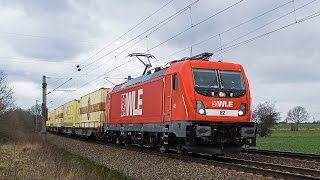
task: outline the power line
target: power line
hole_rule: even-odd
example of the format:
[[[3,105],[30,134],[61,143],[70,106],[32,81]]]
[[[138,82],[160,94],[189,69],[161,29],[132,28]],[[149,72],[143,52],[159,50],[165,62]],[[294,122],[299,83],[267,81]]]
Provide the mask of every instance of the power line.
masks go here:
[[[233,4],[216,13],[215,13],[204,19],[200,21],[193,26],[186,29],[180,32],[166,40],[162,42],[148,50],[143,53],[145,53],[150,51],[158,47],[166,42],[167,42],[172,39],[180,35],[197,26],[218,15],[239,4],[245,0],[240,0]],[[89,84],[93,81],[98,79],[103,76],[117,69],[133,60],[135,58],[133,58],[131,59],[109,71],[95,78],[91,81],[88,82],[79,88],[77,89],[80,89],[85,86]],[[188,8],[187,9],[188,11]]]
[[[232,40],[227,43],[226,43],[220,47],[213,50],[213,52],[223,50],[221,49],[225,49],[223,47],[236,41],[248,35],[253,33],[254,32],[255,32],[260,29],[261,29],[266,26],[271,24],[289,15],[296,12],[297,11],[313,3],[318,0],[312,0],[314,1],[310,1],[310,2],[303,5],[296,9],[294,9],[294,10],[287,13],[271,21],[253,30],[248,32],[243,35],[242,35],[239,37]],[[296,19],[295,20],[296,22]]]
[[[15,62],[24,63],[28,64],[28,63],[32,64],[36,63],[40,64],[43,63],[56,64],[60,64],[61,62],[48,61],[37,59],[18,59],[14,57],[9,57],[5,59],[2,59],[6,57],[1,57],[0,60],[1,58],[0,62]],[[65,64],[76,65],[77,63],[75,62],[71,63],[73,62],[62,62]]]
[[[218,51],[212,52],[216,55],[222,54],[230,50],[238,47],[249,43],[256,40],[273,33],[289,27],[300,23],[316,17],[320,16],[320,11],[305,17],[292,23],[290,23],[286,25],[281,27],[268,32],[254,37],[238,43],[227,47],[222,49]],[[218,53],[216,53],[220,51],[222,52]]]
[[[173,53],[163,58],[157,59],[160,61],[164,59],[168,58],[174,55],[184,51],[198,45],[208,41],[212,39],[228,32],[237,28],[241,27],[241,26],[253,21],[263,16],[281,8],[287,5],[292,2],[292,1],[293,0],[289,1],[276,7],[261,14],[252,18],[241,23],[226,30],[214,35],[202,40],[191,45],[187,47],[180,50],[176,51]]]
[[[71,92],[63,91],[65,92],[62,92],[61,91],[60,96],[58,96],[58,97],[54,99],[49,102],[48,106],[51,105],[51,106],[55,105],[59,105],[61,101],[65,99]],[[73,83],[67,86],[66,89],[68,89],[75,85],[76,82],[73,82]]]
[[[264,34],[248,40],[244,41],[240,44],[241,43],[236,44],[237,46],[237,47],[242,44],[245,44],[262,37],[275,32],[280,30],[291,26],[302,22],[308,20],[312,18],[314,18],[320,15],[319,12],[306,17],[306,18],[301,19],[295,22],[290,24],[277,29]],[[131,59],[113,69],[109,71],[104,74],[103,75],[107,74],[111,72],[128,63],[133,59]],[[317,0],[314,0],[294,10],[302,9],[301,8],[306,6],[316,1]],[[90,83],[88,83],[80,87],[81,88],[85,86]],[[98,77],[93,80],[93,81],[101,77],[101,76]],[[291,11],[290,13],[292,13]],[[229,46],[228,48],[230,48]],[[215,51],[214,53],[216,53]]]
[[[106,46],[101,49],[84,61],[89,60],[101,52],[108,47],[112,45],[112,44],[120,39],[133,30],[141,24],[150,18],[155,14],[167,6],[175,0],[171,0],[157,10],[141,21],[127,31],[123,34],[110,43]],[[87,67],[101,59],[107,55],[112,53],[113,52],[129,43],[134,40],[134,38],[132,39],[126,43],[117,48],[113,50],[107,54],[99,58],[88,64],[83,67],[80,68],[83,69]],[[65,75],[60,76],[62,77],[67,77],[77,72],[79,70],[75,70],[77,71],[74,71]],[[145,32],[139,35],[135,37],[137,38],[141,36],[141,35],[145,33]],[[85,64],[83,63],[79,64],[81,65]],[[198,2],[199,0],[195,1]],[[151,29],[155,27],[150,28]],[[146,33],[148,31],[147,29]],[[192,2],[191,4],[193,4]],[[59,81],[58,79],[57,81]]]
[[[58,40],[64,40],[69,39],[67,40],[72,41],[84,43],[93,43],[89,41],[84,41],[73,39],[66,37],[61,37],[45,36],[40,35],[24,34],[20,33],[8,32],[0,32],[0,34],[12,36],[21,36],[31,38],[36,38],[45,39],[57,41]]]
[[[276,29],[260,35],[255,37],[241,42],[234,45],[223,48],[224,52],[218,53],[220,54],[225,52],[231,49],[232,47],[232,49],[248,43],[255,40],[260,38],[278,31],[294,25],[308,20],[319,16],[320,14],[320,12],[315,12],[317,13],[312,14],[301,19],[293,23],[291,23],[289,24]],[[114,68],[110,70],[102,75],[101,75],[93,80],[81,86],[78,90],[87,85],[91,82],[99,78],[104,75],[109,73],[117,69],[131,61],[133,60],[131,59]],[[215,53],[222,51],[220,50],[216,52]],[[313,0],[312,2],[314,2]]]
[[[188,10],[188,8],[192,6],[201,0],[196,0],[172,15],[148,29],[142,33],[133,38],[125,43],[116,48],[100,57],[92,62],[83,67],[80,68],[83,69],[102,59],[104,57],[110,54],[123,47],[134,40],[138,38],[149,31],[153,29],[159,27],[157,26],[163,27],[159,25],[168,22],[166,21],[170,21],[176,17],[180,14],[187,10]],[[78,71],[74,71],[65,76],[63,76],[64,78],[69,76],[73,74]],[[96,69],[98,68],[94,68],[94,70]],[[59,81],[59,80],[60,79],[56,80]],[[99,66],[98,67],[99,69]]]
[[[138,40],[132,45],[128,47],[116,55],[117,56],[118,56],[138,43],[145,39],[145,37],[149,36],[167,24],[187,10],[199,1],[200,0],[197,0],[175,13],[162,21],[154,26],[145,31],[134,38],[128,41],[124,44],[123,44],[117,48],[111,51],[106,54],[105,54],[101,57],[97,59],[89,65],[94,64],[92,63],[96,62],[101,59],[119,49],[129,43],[141,36],[148,32],[148,31],[152,30],[150,33],[146,35],[142,38]],[[98,69],[101,66],[97,66],[97,67],[92,69],[91,71]],[[146,52],[150,51],[150,49],[149,48]],[[155,29],[153,30],[151,29]]]
[[[199,25],[216,16],[217,15],[218,15],[239,4],[245,0],[241,0],[237,2],[218,12],[204,19],[199,22],[188,28],[183,31],[180,32],[164,41],[155,46],[148,50],[149,51],[153,50],[154,49],[171,40],[177,37],[193,28]]]
[[[100,60],[106,56],[109,55],[114,52],[128,44],[136,39],[140,37],[146,33],[159,26],[163,27],[160,25],[164,23],[165,23],[169,20],[170,21],[176,17],[180,14],[187,10],[188,10],[188,8],[192,6],[201,0],[196,0],[182,9],[160,22],[148,29],[131,39],[130,40],[105,54],[104,54],[100,57],[89,63],[83,67],[82,68],[82,69],[87,67]]]
[[[171,0],[169,1],[157,10],[139,22],[123,34],[118,37],[110,43],[109,44],[105,46],[90,57],[86,60],[88,60],[92,58],[104,50],[109,47],[114,43],[126,35],[137,27],[150,18],[164,8],[174,1],[175,0]],[[80,64],[80,66],[84,64],[84,62]]]
[[[73,78],[69,78],[68,80],[57,87],[55,88],[51,91],[46,94],[48,95],[56,90],[71,80]]]

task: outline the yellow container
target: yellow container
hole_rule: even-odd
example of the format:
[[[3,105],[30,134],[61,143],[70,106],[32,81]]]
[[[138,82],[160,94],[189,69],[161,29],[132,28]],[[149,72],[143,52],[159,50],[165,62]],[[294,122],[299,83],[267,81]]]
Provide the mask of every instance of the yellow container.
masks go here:
[[[50,113],[48,113],[48,115],[46,123],[46,127],[50,127]]]
[[[64,107],[63,105],[61,106],[60,107],[56,109],[55,118],[56,118],[56,122],[55,127],[62,127],[63,123],[62,125],[63,121],[64,115],[63,111],[64,113]]]
[[[64,114],[62,126],[67,127],[79,127],[79,107],[80,101],[78,100],[74,100],[69,102],[65,104],[64,105]]]
[[[51,127],[55,127],[56,123],[56,109],[52,110],[49,114],[49,121],[48,119],[49,123],[50,128]]]
[[[105,109],[106,97],[110,89],[106,88],[102,88],[95,91],[80,98],[80,127],[91,128],[98,128],[102,126],[105,120]]]

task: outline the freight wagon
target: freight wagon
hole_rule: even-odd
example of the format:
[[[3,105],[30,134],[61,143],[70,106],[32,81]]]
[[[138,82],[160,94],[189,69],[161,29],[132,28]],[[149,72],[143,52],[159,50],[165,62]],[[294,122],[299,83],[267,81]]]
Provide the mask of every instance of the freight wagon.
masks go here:
[[[76,129],[76,133],[79,134],[87,136],[95,135],[95,136],[100,134],[101,131],[102,133],[103,124],[105,120],[105,115],[106,97],[109,90],[108,88],[101,88],[80,98],[80,128]]]
[[[76,134],[84,136],[89,136],[98,134],[98,132],[102,132],[103,124],[105,120],[105,110],[106,96],[108,92],[109,88],[101,88],[84,96],[79,99],[81,100],[75,100],[71,101],[56,109],[50,112],[50,121],[55,123],[50,123],[49,128],[48,126],[49,131],[60,132],[68,134]],[[55,117],[51,118],[55,113]]]

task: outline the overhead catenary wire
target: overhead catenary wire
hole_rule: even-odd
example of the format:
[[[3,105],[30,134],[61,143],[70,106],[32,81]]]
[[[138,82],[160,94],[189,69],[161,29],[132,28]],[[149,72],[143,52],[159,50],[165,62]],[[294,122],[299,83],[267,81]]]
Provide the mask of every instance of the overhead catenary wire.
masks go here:
[[[204,39],[191,45],[187,47],[174,52],[171,54],[165,57],[157,59],[160,61],[164,59],[168,58],[174,55],[184,51],[193,47],[199,45],[208,41],[216,37],[221,36],[221,35],[226,33],[230,31],[240,27],[259,18],[268,14],[285,6],[291,3],[293,1],[291,0],[276,7],[261,14],[243,22],[238,24],[238,25],[232,27],[228,29],[214,35]]]
[[[99,76],[92,81],[96,80],[104,75],[105,75],[117,69],[133,60],[134,59],[131,59],[118,66],[113,69],[111,69],[111,70],[107,72],[102,75]],[[313,0],[315,1],[312,1],[296,9],[296,10],[301,9],[301,8],[306,6],[318,0]],[[79,88],[79,89],[91,83],[89,82],[85,84]],[[221,49],[220,47],[220,52],[223,48]],[[291,12],[289,14],[293,12],[291,10]],[[301,21],[296,22],[298,23]],[[285,4],[287,4],[286,2]],[[282,27],[281,29],[283,29]]]
[[[68,79],[68,80],[60,85],[49,92],[46,94],[48,95],[56,90],[61,87],[65,84],[71,80],[73,79],[71,78]]]
[[[161,27],[163,27],[163,24],[167,24],[167,23],[175,18],[180,14],[187,10],[188,10],[188,8],[194,5],[201,0],[196,0],[191,3],[177,12],[166,18],[160,22],[136,36],[123,44],[105,54],[104,54],[100,57],[82,67],[82,69],[87,67],[100,60],[106,56],[111,54],[116,51],[125,46],[131,42],[142,36],[144,37],[138,41],[140,42],[145,38],[145,34],[148,32],[153,30],[154,29],[159,29],[159,25]],[[151,33],[147,34],[150,35],[150,34]]]
[[[241,42],[234,45],[223,48],[223,50],[231,50],[229,49],[231,48],[235,48],[250,42],[260,38],[267,35],[271,34],[278,31],[289,27],[294,25],[308,20],[316,17],[320,15],[320,12],[317,12],[299,20],[296,21],[298,22],[291,23],[287,25],[283,26],[279,28],[266,33],[260,35],[255,37]],[[111,70],[105,73],[104,74],[104,75],[109,73],[117,69],[131,61],[132,60],[129,60]],[[223,53],[226,51],[223,52],[222,52],[221,48],[219,51],[215,52],[216,53],[220,51],[221,51],[220,54]],[[82,85],[79,89],[83,87],[88,84]],[[99,77],[95,79],[94,80],[101,78]],[[298,9],[297,7],[296,11]]]
[[[171,40],[186,32],[195,27],[201,24],[223,12],[224,12],[233,7],[239,4],[245,0],[240,0],[233,4],[216,13],[213,14],[200,21],[191,27],[188,28],[180,32],[169,38],[164,41],[161,42],[155,46],[151,48],[144,52],[145,53],[150,51],[154,49]],[[189,10],[187,9],[193,5],[194,4],[190,4],[190,5],[186,7],[179,11],[179,12],[183,10]],[[150,33],[148,35],[155,32],[160,27],[158,27]],[[144,39],[144,36],[143,38],[136,42],[134,45],[138,42]],[[93,69],[94,70],[95,70],[100,67],[99,65],[97,68]],[[167,24],[169,21],[163,23]],[[177,16],[171,16],[174,18]],[[119,54],[115,56],[119,56],[121,54]],[[131,45],[129,48],[132,47]],[[121,53],[124,52],[123,50]],[[127,47],[126,51],[128,49]],[[175,13],[174,15],[176,15]],[[172,20],[171,18],[170,20]]]
[[[218,15],[239,4],[245,0],[241,0],[216,13],[202,20],[195,24],[191,23],[192,25],[188,28],[180,32],[179,32],[173,36],[164,41],[163,41],[157,45],[151,48],[148,48],[146,52],[148,52],[156,48],[173,39],[179,36],[192,29],[201,24]],[[143,38],[139,40],[132,45],[122,51],[118,54],[115,56],[119,56],[119,55],[135,45],[144,39],[146,37],[143,37]],[[157,31],[159,29],[157,28],[147,35],[148,36],[153,33]],[[189,8],[189,9],[193,6],[191,6],[187,8]],[[169,21],[165,23],[166,25]]]
[[[254,37],[243,41],[233,45],[227,47],[222,50],[220,50],[213,53],[216,55],[222,54],[230,50],[238,47],[244,45],[261,38],[265,36],[269,35],[276,32],[294,25],[301,23],[310,19],[312,19],[316,17],[320,16],[320,11],[319,11],[303,18],[292,23],[290,23],[281,27],[268,32]],[[222,52],[219,52],[220,51]]]
[[[123,47],[129,43],[143,35],[147,32],[160,25],[168,19],[167,17],[166,19],[162,21],[154,26],[148,29],[142,33],[136,36],[130,40],[116,48],[109,52],[110,53],[105,54],[92,62],[89,63],[82,67],[80,66],[81,69],[87,68],[87,67],[100,60],[104,57]],[[141,24],[148,19],[165,7],[170,4],[174,0],[170,0],[170,1],[153,13],[130,29],[126,32],[111,43],[104,47],[89,58],[85,60],[89,60],[101,52],[115,42],[123,37]],[[72,72],[61,76],[62,77],[64,78],[70,76],[78,71],[79,70],[76,70]],[[193,5],[199,1],[201,0],[196,0],[188,5],[188,7]],[[186,10],[181,10],[179,11],[173,15],[181,13]],[[81,65],[85,64],[83,63],[79,64]],[[170,15],[169,19],[171,17]]]
[[[48,106],[50,106],[54,107],[58,105],[65,99],[67,99],[65,98],[73,92],[70,92],[64,91],[59,94],[61,95],[56,98],[51,100],[48,104]],[[72,87],[76,84],[76,81],[75,81],[71,84],[70,84],[66,87],[64,88],[67,89],[68,89]]]
[[[179,36],[192,29],[201,24],[218,15],[222,13],[239,4],[245,0],[240,0],[233,4],[228,6],[220,11],[209,16],[205,18],[188,28],[184,30],[179,32],[173,36],[172,36],[164,41],[161,42],[155,46],[151,48],[149,48],[143,53],[146,53],[156,48],[173,39]],[[135,43],[119,53],[119,54],[115,55],[118,56],[126,50],[127,50],[135,45],[139,42],[143,40],[146,37],[143,37]],[[158,29],[162,27],[163,26],[161,26],[151,31],[147,36],[157,31]],[[187,10],[194,5],[192,4],[190,4],[190,5],[182,9],[183,11]],[[164,25],[171,21],[172,19],[176,17],[175,13],[174,16],[171,17],[173,18],[168,20],[170,21],[164,22]],[[99,66],[97,66],[97,67],[92,70],[95,70],[101,67]],[[129,62],[125,62],[126,65]],[[132,58],[130,61],[133,60]],[[180,9],[179,13],[181,11]],[[106,54],[109,55],[109,54],[110,53]],[[196,0],[195,2],[197,2]]]
[[[73,41],[83,43],[93,43],[90,41],[84,41],[68,38],[70,37],[58,37],[42,35],[25,34],[21,33],[9,32],[0,32],[0,37],[2,33],[2,35],[16,36],[20,36],[24,37],[33,38],[45,39],[54,41],[63,40]]]
[[[167,42],[173,39],[193,28],[199,25],[216,16],[222,13],[239,4],[245,0],[240,0],[233,4],[228,6],[225,8],[216,13],[213,14],[198,22],[191,27],[188,28],[180,32],[173,36],[172,36],[164,41],[161,42],[155,46],[144,52],[145,53],[150,51],[160,46],[166,42]],[[92,80],[79,87],[78,89],[80,89],[86,86],[92,82],[92,81],[96,80],[113,71],[128,63],[134,59],[134,58],[131,59],[121,64],[113,69],[112,69],[101,75],[100,75]]]
[[[164,8],[173,2],[175,0],[171,0],[169,1],[161,7],[142,20],[136,24],[131,28],[127,31],[112,41],[112,42],[105,46],[101,49],[95,53],[86,60],[88,60],[92,58],[109,47],[114,43],[119,40],[126,35],[132,31],[147,20],[149,19]],[[79,64],[80,66],[84,64],[86,62],[82,62],[84,63]]]
[[[116,48],[100,57],[92,62],[88,64],[83,67],[80,68],[83,69],[87,67],[100,60],[106,56],[111,54],[117,50],[123,47],[129,43],[140,37],[151,30],[155,28],[158,29],[167,23],[175,18],[180,14],[187,10],[188,10],[188,8],[194,5],[201,0],[196,0],[189,4],[185,7],[181,9],[177,12],[168,17],[150,28],[131,39],[125,43]],[[70,73],[65,76],[64,77],[63,75],[61,79],[69,76],[77,72],[77,70]],[[94,70],[97,69],[96,67]],[[60,79],[56,80],[59,81],[59,80]],[[151,34],[150,32],[149,35]],[[141,39],[142,40],[145,38]],[[99,65],[98,68],[100,67]]]
[[[261,26],[260,26],[257,28],[248,32],[243,35],[228,42],[223,45],[222,45],[221,49],[220,47],[213,50],[213,53],[217,51],[220,51],[224,49],[223,47],[232,43],[248,35],[254,33],[252,32],[256,32],[256,31],[261,29],[266,26],[271,24],[289,15],[296,12],[297,11],[313,3],[318,0],[315,0],[311,1],[303,5],[298,8],[287,13],[269,22]],[[296,18],[294,22],[298,21],[296,20]]]
[[[216,16],[222,13],[239,4],[245,0],[240,0],[224,9],[204,19],[190,27],[185,30],[180,32],[164,41],[158,44],[150,49],[148,50],[150,51],[154,49],[171,40],[177,37],[193,28],[199,25]]]

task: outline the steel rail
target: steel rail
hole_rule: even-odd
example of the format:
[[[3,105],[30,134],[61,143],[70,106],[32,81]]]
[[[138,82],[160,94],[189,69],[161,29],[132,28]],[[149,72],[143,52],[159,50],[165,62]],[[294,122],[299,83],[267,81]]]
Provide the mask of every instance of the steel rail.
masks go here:
[[[250,160],[246,160],[237,158],[223,157],[218,157],[222,159],[221,160],[244,165],[258,167],[266,169],[277,170],[281,171],[286,172],[304,175],[311,175],[311,176],[320,178],[320,170],[314,169],[305,168],[292,166],[283,165],[270,163],[254,161]]]
[[[240,151],[243,153],[252,154],[267,155],[272,156],[283,157],[287,158],[303,160],[312,161],[319,161],[320,163],[320,155],[314,154],[296,153],[292,152],[278,151],[267,150],[249,149],[244,148]]]

